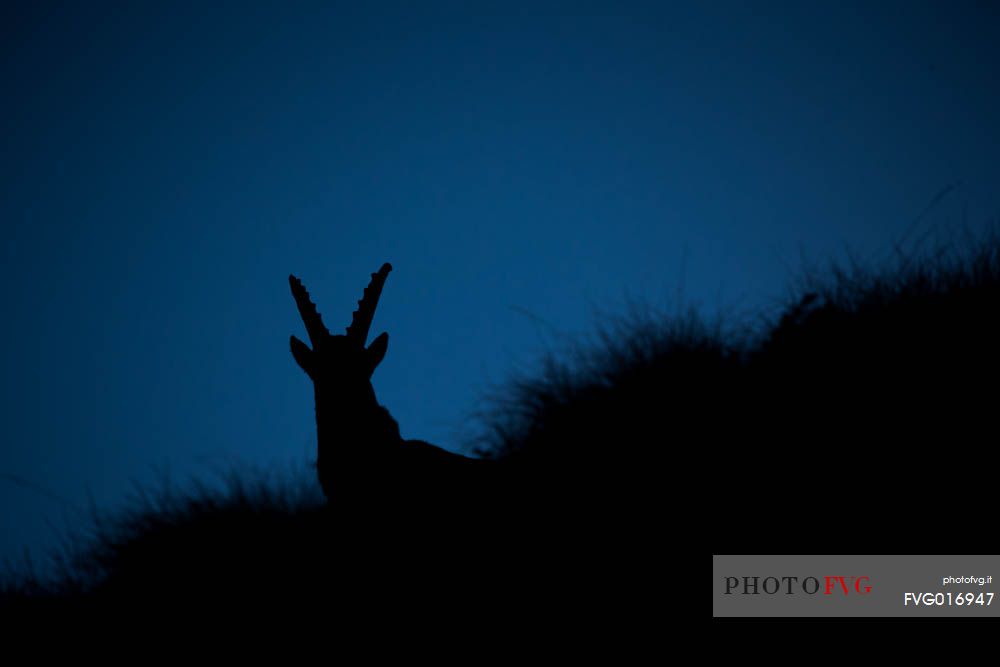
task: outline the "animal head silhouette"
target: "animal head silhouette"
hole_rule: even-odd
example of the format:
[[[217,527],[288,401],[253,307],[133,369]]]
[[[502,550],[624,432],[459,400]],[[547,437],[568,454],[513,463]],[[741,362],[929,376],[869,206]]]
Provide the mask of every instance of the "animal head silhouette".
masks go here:
[[[295,302],[306,329],[312,348],[293,335],[290,339],[291,352],[297,363],[316,384],[350,385],[356,383],[368,383],[375,369],[385,356],[388,343],[388,334],[383,332],[366,347],[367,338],[374,314],[386,279],[392,267],[386,262],[376,273],[371,274],[371,279],[344,335],[331,335],[301,281],[292,274],[288,277]]]
[[[366,348],[366,342],[376,307],[391,266],[386,262],[371,279],[344,335],[330,335],[301,281],[293,275],[289,277],[291,291],[313,347],[292,336],[290,340],[292,356],[314,382],[317,432],[317,476],[328,501],[336,500],[339,508],[366,506],[368,510],[391,498],[410,497],[410,508],[418,506],[408,494],[422,498],[423,504],[452,502],[457,489],[469,479],[461,470],[486,463],[453,453],[421,440],[403,440],[398,424],[385,407],[378,403],[370,378],[387,351],[388,333],[382,333]],[[399,509],[391,502],[393,515],[399,515]],[[473,480],[481,486],[481,475]]]

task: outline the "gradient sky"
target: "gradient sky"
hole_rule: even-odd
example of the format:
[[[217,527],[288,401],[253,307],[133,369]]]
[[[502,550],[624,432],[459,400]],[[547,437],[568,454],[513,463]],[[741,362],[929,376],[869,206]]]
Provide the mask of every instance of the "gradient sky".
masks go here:
[[[118,506],[132,487],[168,473],[177,482],[243,463],[288,469],[315,455],[312,388],[287,351],[289,334],[304,335],[286,284],[290,271],[304,278],[330,328],[345,326],[370,273],[386,260],[394,264],[371,332],[390,331],[389,353],[373,379],[380,399],[399,420],[403,434],[458,448],[482,391],[517,367],[530,368],[552,333],[591,331],[595,307],[620,313],[626,294],[668,307],[678,293],[707,310],[774,306],[801,257],[881,256],[941,191],[958,183],[911,231],[985,225],[1000,213],[1000,39],[1000,5],[990,2],[523,3],[246,3],[52,3],[31,1],[0,8],[0,120],[0,289],[4,316],[0,330],[0,556],[18,556],[27,545],[35,556],[90,497],[100,509]]]

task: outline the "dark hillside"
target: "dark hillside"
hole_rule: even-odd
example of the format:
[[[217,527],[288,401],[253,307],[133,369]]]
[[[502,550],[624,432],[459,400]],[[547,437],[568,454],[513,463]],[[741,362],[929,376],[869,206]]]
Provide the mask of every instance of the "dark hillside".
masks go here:
[[[651,598],[661,573],[701,567],[704,553],[978,553],[996,547],[995,448],[1000,369],[1000,244],[991,241],[966,254],[941,254],[873,272],[862,269],[838,270],[801,288],[777,321],[752,335],[707,325],[694,315],[670,319],[637,316],[604,326],[596,344],[580,347],[567,359],[547,359],[539,376],[512,380],[486,414],[488,434],[481,446],[494,465],[466,480],[439,478],[428,468],[415,480],[396,470],[382,498],[325,506],[311,479],[280,489],[234,482],[228,491],[155,496],[126,515],[105,519],[92,539],[80,540],[56,583],[11,577],[4,598],[10,607],[106,603],[159,608],[170,603],[211,608],[289,600],[310,602],[359,617],[388,610],[420,616],[428,603],[444,607],[444,619],[513,622],[501,609],[514,603],[525,616],[567,615],[595,623],[618,619],[637,598]]]

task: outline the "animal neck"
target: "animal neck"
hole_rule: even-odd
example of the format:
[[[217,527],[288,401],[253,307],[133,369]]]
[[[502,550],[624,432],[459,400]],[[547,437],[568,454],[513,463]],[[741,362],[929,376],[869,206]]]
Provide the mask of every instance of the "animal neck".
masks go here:
[[[332,498],[333,489],[344,490],[365,481],[363,477],[364,471],[379,468],[377,464],[391,457],[402,441],[397,423],[386,408],[378,403],[371,383],[367,381],[350,391],[344,391],[342,387],[318,382],[314,382],[318,446],[317,469],[321,485],[328,498]]]
[[[378,403],[371,382],[366,382],[355,391],[346,392],[317,382],[315,386],[315,404],[320,446],[332,441],[338,441],[340,446],[346,448],[363,447],[372,449],[384,444],[396,444],[400,439],[398,425],[386,408]]]

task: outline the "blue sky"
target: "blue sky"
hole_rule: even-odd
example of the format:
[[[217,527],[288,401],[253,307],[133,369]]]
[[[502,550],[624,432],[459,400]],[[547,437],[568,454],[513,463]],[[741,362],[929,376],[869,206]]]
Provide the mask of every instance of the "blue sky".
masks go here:
[[[288,291],[287,274],[301,275],[331,328],[345,326],[370,273],[387,260],[394,264],[371,332],[390,331],[389,353],[373,379],[379,396],[400,422],[403,434],[455,448],[474,425],[468,418],[488,385],[538,358],[549,326],[568,333],[591,331],[595,308],[621,312],[626,294],[668,307],[679,292],[706,311],[774,306],[803,254],[810,258],[883,256],[941,190],[959,184],[920,221],[918,232],[984,226],[1000,212],[1000,134],[998,8],[994,3],[447,3],[84,3],[29,2],[1,9],[0,287],[6,318],[0,330],[0,527],[0,557],[52,544],[53,529],[89,502],[108,509],[166,469],[177,482],[237,465],[290,468],[313,457],[315,441],[311,387],[288,353],[288,335],[303,333]]]

